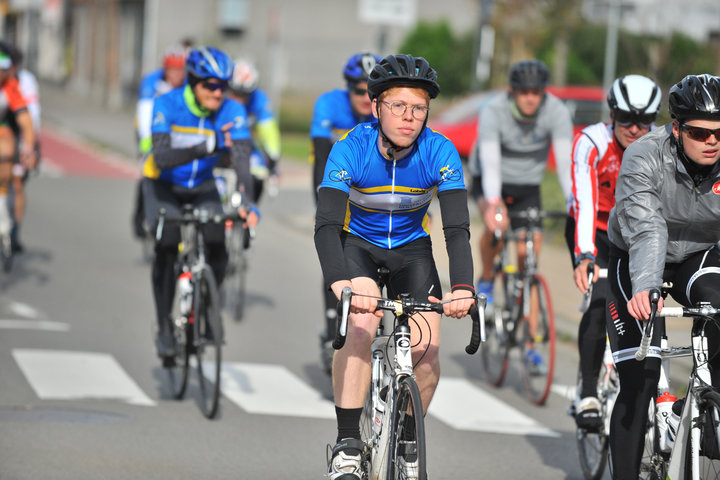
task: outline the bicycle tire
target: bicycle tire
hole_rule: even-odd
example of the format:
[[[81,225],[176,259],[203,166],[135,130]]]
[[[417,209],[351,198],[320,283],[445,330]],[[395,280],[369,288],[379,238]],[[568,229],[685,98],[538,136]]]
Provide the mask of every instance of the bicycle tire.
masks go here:
[[[640,463],[640,479],[647,480],[665,480],[667,476],[667,462],[669,458],[668,454],[660,452],[659,446],[658,431],[656,427],[656,412],[655,399],[651,398],[648,408],[648,416],[644,438],[643,451]]]
[[[609,424],[608,420],[614,403],[614,398],[617,394],[617,386],[612,383],[612,372],[608,372],[608,366],[603,361],[598,378],[598,397],[602,406],[601,414],[603,419],[603,425],[599,431],[593,432],[580,428],[576,428],[576,438],[580,465],[586,480],[598,480],[602,478],[607,463],[609,446],[608,441]],[[604,382],[607,377],[608,383]]]
[[[539,305],[538,313],[537,330],[533,339],[529,338],[529,326],[528,319],[523,320],[524,324],[522,330],[525,338],[521,343],[521,359],[523,367],[523,377],[526,393],[531,402],[539,406],[544,405],[550,393],[554,374],[556,347],[556,334],[554,313],[549,290],[545,278],[539,274],[534,274],[531,280],[531,289],[536,288],[538,293]],[[542,358],[543,368],[531,370],[526,359],[526,344],[527,340],[533,340],[533,348]]]
[[[427,480],[426,449],[423,408],[419,389],[414,379],[408,376],[400,380],[393,405],[389,431],[389,461],[387,465],[387,480],[404,480],[408,478],[416,478],[420,480]],[[410,472],[406,471],[407,464],[404,459],[404,455],[414,450],[416,454],[417,472]],[[415,430],[414,441],[407,441],[405,437],[407,425],[412,425]],[[412,416],[412,420],[407,419]]]
[[[210,419],[214,418],[218,410],[220,393],[221,355],[221,350],[223,335],[219,307],[219,296],[214,277],[210,269],[207,265],[196,278],[194,307],[196,336],[194,340],[200,396],[200,405],[204,415]]]
[[[246,288],[247,260],[244,245],[246,232],[239,222],[235,222],[228,235],[226,243],[229,257],[225,278],[222,285],[222,299],[223,309],[234,321],[241,321],[244,315],[246,299]]]
[[[13,259],[14,255],[12,249],[12,241],[9,234],[0,236],[0,262],[5,273],[9,273],[12,269]]]
[[[495,387],[500,387],[503,383],[508,369],[509,361],[510,335],[506,328],[507,320],[511,314],[512,305],[511,294],[508,289],[514,288],[514,280],[507,278],[504,272],[500,272],[497,276],[494,289],[495,293],[492,308],[492,312],[485,317],[485,326],[486,340],[481,345],[482,366],[486,380]]]
[[[720,394],[712,390],[707,390],[701,393],[698,404],[701,420],[701,442],[699,456],[699,478],[705,480],[720,479],[720,453],[718,449],[720,442],[718,435],[718,428],[720,428]],[[688,434],[685,449],[686,454],[685,467],[685,478],[693,478],[693,473],[691,457],[690,438]]]

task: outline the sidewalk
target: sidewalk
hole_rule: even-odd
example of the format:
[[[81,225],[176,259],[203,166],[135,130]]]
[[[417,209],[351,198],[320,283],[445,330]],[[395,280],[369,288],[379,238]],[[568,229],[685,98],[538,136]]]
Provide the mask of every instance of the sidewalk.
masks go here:
[[[135,165],[135,137],[133,123],[135,104],[128,104],[122,110],[112,111],[103,108],[75,92],[55,84],[40,83],[43,124],[62,133],[87,142],[98,149],[122,158]],[[556,327],[559,339],[576,343],[580,314],[578,310],[582,296],[572,281],[572,268],[564,238],[552,238],[548,237],[543,245],[539,262],[540,270],[546,278],[550,287],[556,319]],[[289,161],[283,163],[283,186],[311,186],[310,164]],[[689,339],[689,322],[684,320],[675,320],[667,322],[671,344],[687,343]],[[475,206],[470,204],[471,224],[471,238],[475,263],[475,272],[479,271],[478,243],[482,229]],[[436,242],[436,256],[440,270],[447,272],[447,257],[444,250],[444,242]],[[433,224],[433,238],[442,238],[440,218],[438,214]]]

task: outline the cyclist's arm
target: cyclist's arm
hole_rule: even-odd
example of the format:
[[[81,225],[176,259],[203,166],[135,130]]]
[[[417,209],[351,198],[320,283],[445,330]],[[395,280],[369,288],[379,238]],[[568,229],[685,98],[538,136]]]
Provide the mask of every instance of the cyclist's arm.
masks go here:
[[[451,291],[462,290],[467,290],[474,293],[473,280],[473,264],[470,241],[469,216],[467,204],[467,192],[463,189],[444,190],[438,193],[447,252],[449,260]]]
[[[138,100],[136,111],[137,130],[139,141],[138,147],[141,154],[144,154],[148,152],[151,146],[151,136],[152,138],[151,128],[154,98],[142,98]]]
[[[502,183],[501,170],[501,140],[499,128],[499,122],[492,104],[482,110],[478,127],[478,152],[480,164],[480,170],[482,173],[482,183],[484,196],[489,205],[495,206],[501,202],[501,187]]]
[[[207,142],[201,142],[193,146],[185,148],[172,148],[170,134],[168,133],[153,133],[152,137],[153,155],[156,166],[160,169],[167,169],[176,167],[190,162],[196,159],[205,157],[212,153],[208,151]]]
[[[588,253],[594,256],[598,254],[595,242],[597,212],[599,191],[596,165],[599,159],[599,152],[597,146],[586,133],[582,132],[577,136],[574,145],[572,159],[572,195],[574,206],[574,219],[576,224],[575,235],[575,249],[573,253],[576,259],[581,253]]]
[[[326,289],[336,281],[349,280],[349,276],[345,268],[344,255],[340,236],[345,220],[348,197],[348,193],[335,188],[324,187],[319,189],[315,223],[314,241],[320,262]]]
[[[243,193],[242,198],[247,200],[242,203],[248,206],[254,197],[254,183],[250,169],[250,156],[253,150],[252,141],[248,139],[233,139],[230,148],[230,157],[237,176],[237,182],[238,190],[242,189]]]
[[[552,140],[553,148],[556,164],[556,171],[563,194],[566,201],[571,197],[571,167],[572,133],[573,129],[571,116],[567,108],[558,101],[557,113],[553,114],[554,124],[552,132]]]
[[[22,139],[22,146],[21,157],[28,168],[34,168],[37,160],[35,157],[34,150],[36,138],[32,120],[29,112],[27,109],[23,109],[15,113],[16,117],[16,122],[20,130],[20,134]]]
[[[281,152],[281,141],[279,125],[275,117],[271,117],[264,120],[259,120],[255,126],[258,142],[263,151],[267,157],[270,171],[274,171],[276,165],[280,158]]]

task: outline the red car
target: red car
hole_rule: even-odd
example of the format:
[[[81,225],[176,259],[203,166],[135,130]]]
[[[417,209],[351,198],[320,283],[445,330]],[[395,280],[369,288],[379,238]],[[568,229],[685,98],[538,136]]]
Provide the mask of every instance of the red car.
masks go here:
[[[451,105],[440,113],[428,124],[431,128],[443,134],[453,142],[463,160],[467,159],[477,136],[478,116],[481,109],[496,95],[503,93],[503,90],[497,89],[475,93]],[[546,90],[561,99],[570,110],[574,125],[574,133],[578,132],[587,125],[602,121],[603,108],[606,101],[606,92],[600,87],[567,86],[563,87],[548,86]],[[551,151],[550,165],[555,166]]]

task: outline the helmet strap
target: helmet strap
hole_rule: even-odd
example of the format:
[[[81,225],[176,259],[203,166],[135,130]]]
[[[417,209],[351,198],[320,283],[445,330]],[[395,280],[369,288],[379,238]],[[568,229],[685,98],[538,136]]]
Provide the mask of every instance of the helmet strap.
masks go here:
[[[400,150],[411,149],[417,141],[417,140],[422,133],[426,126],[428,121],[428,117],[426,117],[422,127],[421,126],[420,132],[410,145],[406,147],[400,147],[395,143],[384,133],[379,113],[378,110],[377,124],[378,122],[378,130],[384,142],[390,145],[390,146],[385,153],[389,160],[394,161],[395,159],[395,153]]]

